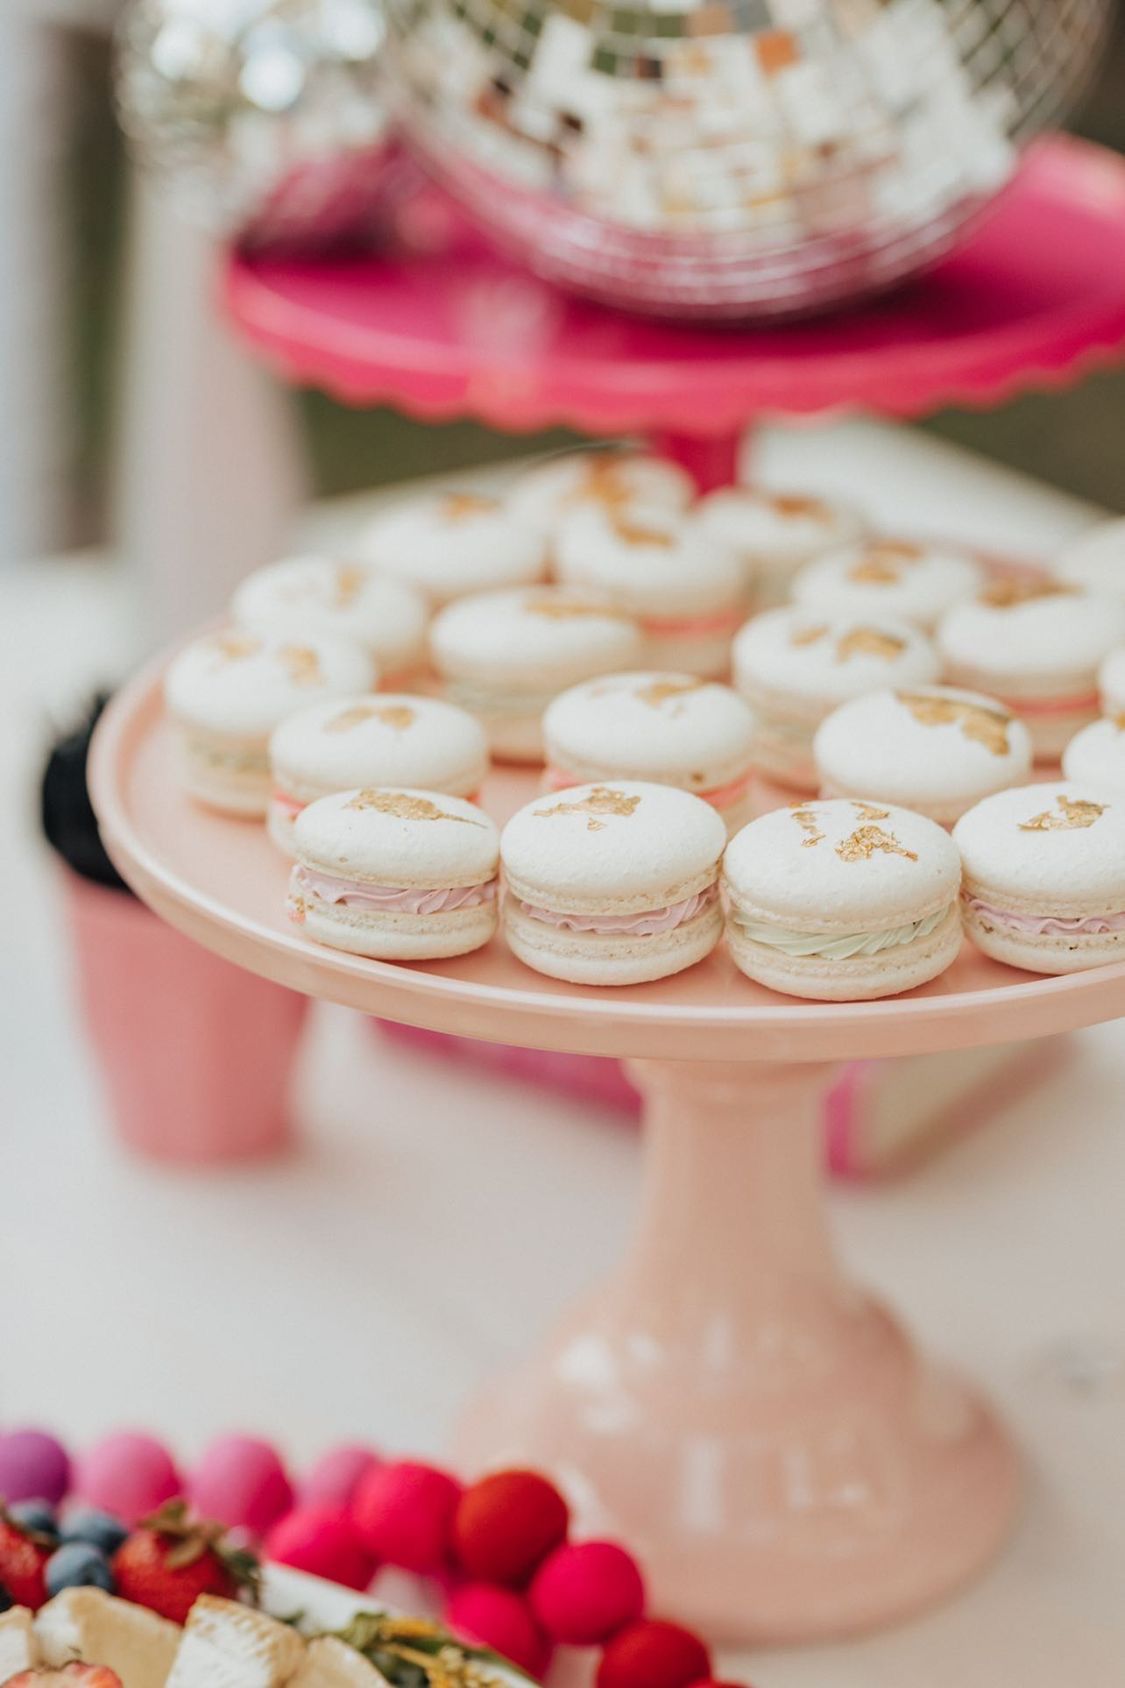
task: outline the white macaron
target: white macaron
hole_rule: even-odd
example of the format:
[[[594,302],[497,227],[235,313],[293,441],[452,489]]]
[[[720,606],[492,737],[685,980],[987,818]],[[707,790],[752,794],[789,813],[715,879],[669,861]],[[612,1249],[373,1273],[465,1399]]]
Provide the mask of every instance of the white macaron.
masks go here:
[[[267,826],[281,849],[291,853],[294,820],[310,802],[338,792],[371,787],[412,787],[467,798],[476,797],[489,766],[487,738],[481,725],[473,715],[440,700],[411,694],[378,693],[319,704],[288,717],[272,734],[269,750],[273,784]]]
[[[708,539],[736,552],[741,557],[754,584],[755,597],[761,608],[778,606],[787,599],[793,576],[801,567],[829,551],[860,538],[868,526],[858,511],[846,504],[798,494],[772,493],[737,485],[711,492],[698,501],[693,518]]]
[[[369,690],[375,679],[373,660],[362,646],[344,639],[310,635],[290,636],[232,628],[199,639],[182,650],[169,667],[165,681],[165,702],[180,734],[182,776],[187,790],[202,802],[228,813],[259,817],[267,812],[270,794],[269,737],[285,718],[311,704]]]
[[[431,655],[449,700],[472,712],[484,723],[494,755],[503,760],[535,763],[543,758],[541,719],[548,704],[561,691],[587,678],[634,665],[640,658],[644,642],[636,622],[601,596],[571,587],[537,587],[465,598],[447,607],[435,619],[431,629]]]
[[[933,821],[906,809],[866,801],[841,799],[828,801],[811,800],[768,813],[744,827],[727,848],[723,874],[729,909],[726,940],[734,961],[746,975],[774,990],[820,1000],[870,1000],[909,990],[939,976],[957,957],[962,937],[959,907],[960,859],[950,835]]]
[[[299,815],[294,830],[295,867],[290,878],[288,906],[289,917],[317,942],[358,955],[385,960],[421,960],[462,955],[485,945],[496,930],[499,835],[491,819],[475,805],[447,795],[414,789],[375,788],[337,794],[314,801]]]
[[[1054,572],[1064,581],[1100,595],[1125,598],[1125,517],[1096,525],[1065,547],[1058,557]]]
[[[549,553],[544,538],[533,529],[513,518],[500,499],[471,492],[421,495],[397,504],[375,518],[352,542],[357,554],[383,572],[413,587],[436,607],[465,595],[531,583],[545,578]]]
[[[424,599],[411,588],[365,565],[321,556],[292,557],[255,571],[242,582],[232,598],[231,613],[240,626],[296,637],[310,634],[353,639],[371,652],[381,680],[409,675],[423,658],[428,611]]]
[[[769,611],[752,619],[736,637],[733,654],[735,684],[754,710],[756,721],[754,756],[756,766],[773,778],[800,791],[814,792],[819,784],[812,743],[819,724],[840,704],[871,691],[930,684],[940,677],[940,665],[932,644],[916,626],[888,618],[827,617],[802,608],[791,607]]]
[[[1057,760],[1070,737],[1098,714],[1098,669],[1106,655],[1125,640],[1125,601],[1095,596],[1060,581],[1004,579],[993,582],[976,599],[953,608],[938,627],[938,644],[949,683],[983,692],[1002,701],[1028,724],[1037,761]]]
[[[793,602],[822,614],[885,615],[915,623],[929,632],[955,604],[974,596],[984,584],[984,570],[970,555],[947,546],[925,545],[891,538],[875,538],[830,553],[803,568],[792,583]]]
[[[516,520],[550,536],[562,519],[580,505],[594,505],[606,508],[627,506],[685,511],[695,496],[695,484],[686,470],[665,458],[619,449],[567,453],[524,470],[509,489],[507,507]]]
[[[728,670],[731,639],[745,617],[749,600],[746,566],[734,552],[706,538],[699,528],[674,511],[586,506],[574,511],[561,523],[556,540],[556,570],[566,584],[604,592],[617,607],[639,619],[646,638],[646,666],[720,678]]]
[[[950,827],[969,807],[995,791],[1026,782],[1031,773],[1032,751],[1029,731],[1006,707],[980,695],[939,686],[872,692],[843,705],[826,718],[817,731],[814,747],[822,797],[866,797],[912,809]]]
[[[1062,770],[1066,779],[1081,785],[1100,788],[1125,801],[1125,713],[1100,718],[1081,730],[1068,744],[1062,757]]]
[[[561,790],[581,783],[643,780],[678,787],[706,800],[719,812],[730,833],[747,820],[754,724],[751,708],[731,688],[715,682],[680,674],[645,672],[614,675],[591,681],[562,693],[548,708],[543,723],[546,754],[545,789]]]
[[[501,835],[505,879],[504,928],[511,949],[526,965],[553,978],[589,985],[630,985],[675,974],[704,958],[716,945],[723,926],[717,879],[727,832],[714,809],[684,791],[645,782],[626,781],[607,785],[591,784],[539,798],[517,813]]]
[[[994,795],[966,813],[952,833],[963,860],[963,909],[966,932],[986,955],[1035,973],[1065,974],[1125,958],[1125,798],[1117,799],[1098,787],[1053,782],[1019,788]]]
[[[1110,652],[1101,665],[1098,672],[1098,688],[1100,704],[1103,713],[1109,715],[1125,715],[1125,645]]]

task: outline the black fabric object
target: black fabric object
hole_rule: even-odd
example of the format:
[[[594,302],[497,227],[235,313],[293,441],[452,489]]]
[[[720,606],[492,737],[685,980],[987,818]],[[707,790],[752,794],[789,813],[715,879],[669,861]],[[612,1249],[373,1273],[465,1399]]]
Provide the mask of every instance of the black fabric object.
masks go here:
[[[110,695],[101,692],[93,698],[82,718],[54,741],[42,776],[40,813],[43,832],[49,844],[73,872],[97,884],[131,894],[104,849],[87,787],[87,761],[91,737]]]

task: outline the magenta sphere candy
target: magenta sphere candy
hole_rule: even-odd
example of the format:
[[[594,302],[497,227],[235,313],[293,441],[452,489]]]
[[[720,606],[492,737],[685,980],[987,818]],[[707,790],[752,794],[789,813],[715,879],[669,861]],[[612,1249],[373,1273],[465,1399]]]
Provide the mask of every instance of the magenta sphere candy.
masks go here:
[[[645,1608],[645,1587],[635,1560],[622,1548],[613,1542],[595,1541],[560,1546],[540,1567],[531,1586],[530,1601],[537,1620],[556,1641],[579,1646],[600,1644],[642,1616]]]
[[[352,1515],[364,1544],[379,1561],[421,1575],[434,1575],[446,1567],[451,1557],[454,1517],[462,1493],[461,1484],[442,1470],[416,1462],[403,1462],[375,1468],[362,1482],[353,1501]]]
[[[189,1479],[189,1497],[198,1515],[263,1536],[293,1505],[293,1491],[278,1452],[264,1441],[240,1434],[227,1434],[210,1443]]]
[[[381,1462],[372,1450],[359,1445],[345,1445],[328,1452],[318,1460],[300,1484],[300,1497],[302,1504],[346,1506],[351,1503],[361,1483]]]
[[[79,1459],[75,1487],[76,1497],[131,1524],[159,1509],[168,1500],[179,1496],[183,1491],[182,1482],[168,1450],[151,1436],[136,1432],[116,1432],[104,1438]]]
[[[475,1642],[495,1651],[537,1679],[545,1672],[550,1659],[550,1643],[537,1624],[525,1598],[511,1589],[492,1584],[470,1583],[454,1593],[446,1604],[446,1619],[454,1633],[469,1643]]]
[[[32,1429],[19,1429],[0,1435],[0,1499],[9,1503],[35,1499],[58,1505],[68,1493],[71,1471],[68,1454],[59,1441],[46,1433]]]
[[[338,1504],[301,1505],[273,1527],[266,1539],[265,1552],[271,1560],[359,1591],[367,1590],[377,1568],[376,1562],[361,1542],[347,1508]]]

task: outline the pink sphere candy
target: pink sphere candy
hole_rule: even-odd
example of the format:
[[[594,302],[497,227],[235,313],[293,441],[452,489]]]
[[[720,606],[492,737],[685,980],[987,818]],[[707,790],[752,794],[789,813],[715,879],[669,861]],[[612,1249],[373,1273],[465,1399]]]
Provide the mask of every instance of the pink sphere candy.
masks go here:
[[[240,1434],[229,1434],[218,1438],[206,1449],[189,1480],[189,1497],[196,1512],[202,1517],[215,1520],[232,1528],[243,1528],[260,1537],[293,1506],[293,1490],[278,1452],[264,1441]]]
[[[300,1500],[303,1505],[349,1505],[364,1478],[382,1463],[371,1449],[358,1445],[344,1445],[328,1452],[318,1460],[300,1484]]]
[[[454,1515],[463,1490],[458,1482],[439,1468],[416,1462],[402,1462],[376,1468],[361,1482],[351,1512],[362,1541],[379,1561],[419,1575],[435,1575],[447,1566],[451,1558]]]
[[[360,1541],[346,1506],[319,1504],[299,1506],[273,1527],[266,1539],[265,1552],[271,1560],[359,1591],[367,1590],[378,1565]]]
[[[639,1568],[632,1556],[614,1542],[593,1541],[563,1545],[544,1561],[535,1576],[530,1589],[530,1601],[537,1620],[555,1640],[572,1645],[583,1646],[601,1643],[642,1616],[645,1608],[645,1588]]]
[[[0,1435],[0,1501],[14,1503],[25,1500],[42,1500],[54,1506],[59,1504],[69,1491],[71,1472],[70,1461],[66,1450],[56,1438],[35,1429],[19,1429]]]
[[[537,1624],[524,1597],[510,1589],[491,1584],[469,1583],[453,1594],[446,1605],[446,1617],[451,1629],[463,1640],[490,1648],[537,1679],[542,1677],[550,1661],[550,1643]]]
[[[167,1501],[183,1494],[183,1484],[168,1450],[151,1436],[135,1432],[116,1432],[104,1438],[79,1459],[74,1491],[77,1498],[132,1524],[154,1512]]]

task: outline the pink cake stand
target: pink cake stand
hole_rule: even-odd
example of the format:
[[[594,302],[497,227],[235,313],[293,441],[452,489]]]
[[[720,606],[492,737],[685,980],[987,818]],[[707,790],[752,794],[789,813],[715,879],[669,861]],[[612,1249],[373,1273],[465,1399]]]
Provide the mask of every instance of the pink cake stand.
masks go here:
[[[817,1005],[779,996],[742,978],[723,950],[679,977],[632,989],[598,991],[554,983],[520,966],[499,939],[470,958],[425,965],[383,965],[315,946],[283,917],[287,865],[259,825],[211,815],[181,794],[156,664],[122,691],[106,713],[94,744],[90,782],[106,845],[123,875],[160,916],[235,963],[305,993],[415,1026],[534,1048],[627,1058],[647,1100],[647,1181],[638,1230],[622,1266],[514,1376],[494,1386],[465,1421],[459,1453],[469,1468],[524,1458],[557,1472],[574,1498],[582,1531],[618,1533],[636,1547],[652,1574],[654,1603],[729,1641],[800,1640],[852,1633],[899,1618],[946,1595],[980,1568],[1004,1541],[1019,1492],[1017,1463],[1002,1428],[970,1388],[921,1359],[894,1316],[845,1277],[832,1250],[822,1201],[818,1112],[831,1063],[1038,1037],[1125,1014],[1125,963],[1061,979],[1035,978],[988,961],[967,944],[952,970],[927,987],[878,1004]],[[489,779],[484,801],[499,822],[536,792],[534,774],[505,771]]]
[[[384,255],[337,263],[237,259],[227,275],[228,306],[245,336],[288,380],[320,386],[348,403],[389,403],[422,418],[440,420],[471,415],[501,430],[522,431],[563,424],[597,435],[639,431],[691,468],[704,489],[734,480],[740,434],[749,422],[768,417],[816,417],[858,407],[899,418],[916,418],[947,404],[993,406],[1025,386],[1063,384],[1125,342],[1125,160],[1087,143],[1055,137],[1034,146],[1017,178],[965,245],[923,279],[847,314],[763,330],[679,326],[634,317],[561,294],[481,243],[437,192],[425,192],[403,211],[400,248]]]

